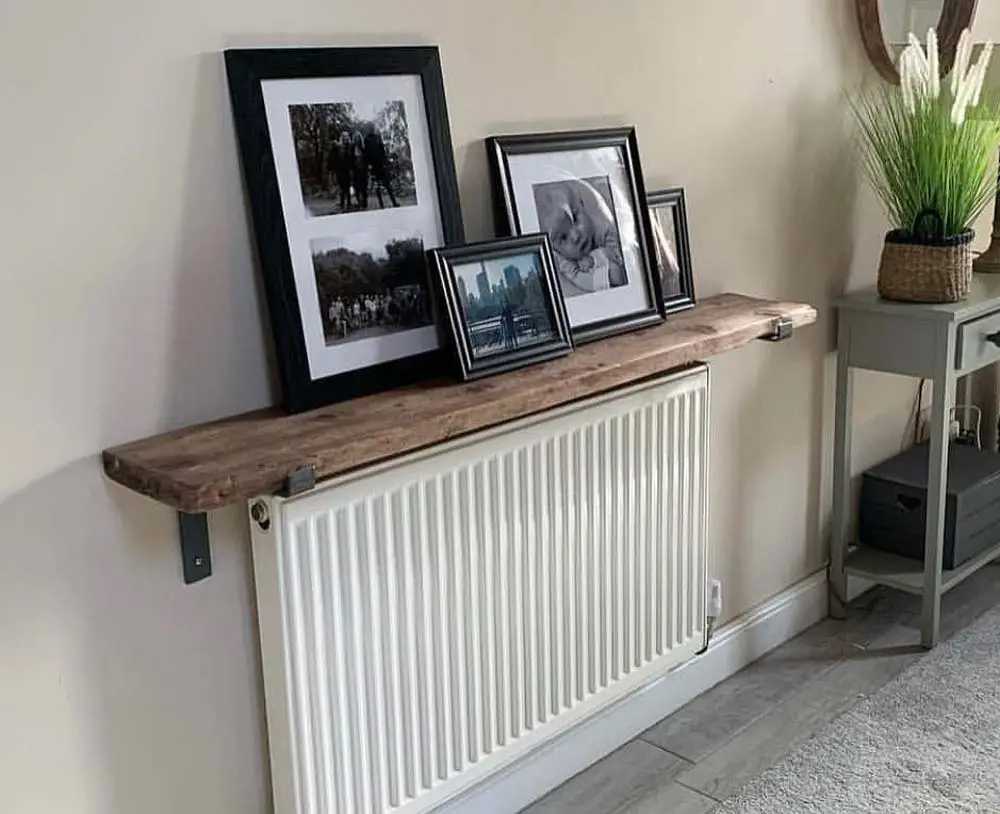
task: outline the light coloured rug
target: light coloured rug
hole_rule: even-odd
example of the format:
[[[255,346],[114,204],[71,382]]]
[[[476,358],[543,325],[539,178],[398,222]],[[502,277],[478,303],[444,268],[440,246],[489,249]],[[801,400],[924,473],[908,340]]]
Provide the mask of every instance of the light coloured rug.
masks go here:
[[[717,809],[728,814],[897,814],[908,812],[935,814],[1000,812],[1000,609],[989,611],[954,639],[941,645],[870,698],[851,709]]]

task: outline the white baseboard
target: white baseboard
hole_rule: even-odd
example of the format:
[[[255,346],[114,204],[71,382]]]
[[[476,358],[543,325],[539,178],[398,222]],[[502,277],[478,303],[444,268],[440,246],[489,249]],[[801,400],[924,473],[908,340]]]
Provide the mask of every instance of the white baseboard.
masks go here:
[[[526,806],[720,682],[827,616],[828,610],[827,578],[825,568],[717,630],[706,653],[694,658],[596,716],[567,731],[550,743],[443,806],[439,811],[456,814],[513,814]]]

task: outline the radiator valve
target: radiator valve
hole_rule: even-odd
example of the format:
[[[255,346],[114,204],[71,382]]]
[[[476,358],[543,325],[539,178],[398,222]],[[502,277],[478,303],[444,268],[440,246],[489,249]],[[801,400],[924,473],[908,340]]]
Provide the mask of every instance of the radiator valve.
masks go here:
[[[723,607],[723,601],[722,582],[718,579],[711,579],[709,586],[709,596],[707,614],[709,619],[716,620],[722,615]]]
[[[704,654],[708,649],[714,630],[715,623],[722,613],[723,608],[722,589],[722,584],[720,579],[712,579],[709,583],[707,610],[707,619],[705,641],[704,647],[699,651],[697,655]]]

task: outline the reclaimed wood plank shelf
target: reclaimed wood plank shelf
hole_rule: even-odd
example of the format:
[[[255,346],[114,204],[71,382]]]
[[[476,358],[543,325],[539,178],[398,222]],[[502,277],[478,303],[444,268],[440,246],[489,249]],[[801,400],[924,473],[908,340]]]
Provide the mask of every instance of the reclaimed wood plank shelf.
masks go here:
[[[756,299],[733,293],[713,297],[653,328],[585,345],[567,357],[472,383],[434,382],[387,392],[294,415],[265,410],[179,430],[103,451],[103,464],[108,477],[126,487],[186,513],[201,513],[259,495],[280,493],[292,473],[309,468],[321,480],[661,374],[747,344],[758,338],[773,338],[778,327],[802,326],[816,321],[816,310],[809,305]]]

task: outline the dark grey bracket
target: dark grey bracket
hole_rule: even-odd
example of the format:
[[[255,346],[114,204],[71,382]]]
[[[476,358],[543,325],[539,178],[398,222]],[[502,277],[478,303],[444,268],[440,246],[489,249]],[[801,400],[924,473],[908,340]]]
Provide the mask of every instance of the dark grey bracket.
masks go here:
[[[279,492],[279,496],[288,498],[308,491],[314,488],[316,484],[315,470],[311,466],[297,469],[286,479],[284,488]]]
[[[782,316],[783,317],[777,317],[772,321],[772,332],[760,337],[761,340],[776,342],[785,340],[793,336],[794,330],[794,323],[790,318]]]
[[[207,513],[193,513],[178,511],[178,518],[182,557],[183,575],[185,584],[191,584],[206,578],[212,574],[211,554],[208,528]]]
[[[212,575],[211,553],[207,517],[206,513],[190,513],[178,511],[178,520],[181,548],[184,584],[193,584]],[[308,491],[316,486],[315,470],[311,467],[305,467],[296,470],[286,479],[284,487],[278,494],[284,497],[291,497]],[[266,529],[261,519],[253,517]]]

